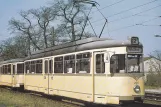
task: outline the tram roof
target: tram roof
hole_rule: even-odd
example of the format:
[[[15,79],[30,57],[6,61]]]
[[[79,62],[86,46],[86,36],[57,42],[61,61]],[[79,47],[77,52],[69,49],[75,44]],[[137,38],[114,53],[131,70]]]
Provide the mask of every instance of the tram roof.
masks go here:
[[[83,40],[77,40],[73,42],[69,42],[55,46],[47,48],[44,48],[44,49],[33,52],[30,54],[35,54],[48,51],[60,49],[68,47],[72,47],[77,45],[86,44],[92,42],[98,41],[111,40],[106,38],[90,37],[92,38],[81,39]]]
[[[88,38],[80,40],[79,40],[72,42],[67,43],[52,47],[43,49],[35,52],[31,53],[32,54],[25,59],[30,59],[37,58],[46,57],[54,55],[64,54],[68,53],[81,51],[94,49],[105,48],[113,47],[130,46],[135,46],[133,45],[132,45],[130,40],[115,40],[106,38],[90,37],[92,38]],[[136,46],[142,46],[142,45],[139,41],[139,45]]]
[[[13,59],[0,62],[0,64],[15,63],[16,62],[22,62],[26,59],[22,58],[17,58],[19,59]]]

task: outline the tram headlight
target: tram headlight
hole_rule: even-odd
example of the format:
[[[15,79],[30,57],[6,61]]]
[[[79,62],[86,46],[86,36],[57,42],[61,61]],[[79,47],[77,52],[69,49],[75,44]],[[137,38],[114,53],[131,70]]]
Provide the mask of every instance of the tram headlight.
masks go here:
[[[139,85],[135,85],[134,87],[134,91],[137,93],[141,92],[140,91],[140,86]]]

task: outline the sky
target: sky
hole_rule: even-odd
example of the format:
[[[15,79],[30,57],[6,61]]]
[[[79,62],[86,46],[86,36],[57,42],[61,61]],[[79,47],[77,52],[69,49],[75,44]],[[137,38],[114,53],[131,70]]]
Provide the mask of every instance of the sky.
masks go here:
[[[115,39],[120,40],[125,40],[130,36],[138,36],[144,47],[144,52],[145,56],[146,56],[156,50],[157,50],[161,51],[161,37],[159,38],[153,36],[156,35],[161,35],[161,23],[161,11],[161,0],[94,0],[100,5],[97,5],[99,12],[96,7],[93,7],[91,12],[90,13],[90,21],[97,35],[99,35],[105,21],[104,19],[105,16],[108,21],[103,32],[101,37],[103,38],[103,37]],[[10,37],[14,37],[10,33],[8,29],[9,28],[8,23],[8,22],[12,17],[16,18],[20,18],[19,13],[22,10],[26,10],[39,8],[41,6],[46,6],[52,0],[1,0],[0,3],[0,41],[5,40]],[[90,26],[86,26],[86,31],[91,31],[93,34],[93,32]],[[104,16],[104,17],[102,17],[101,12]]]

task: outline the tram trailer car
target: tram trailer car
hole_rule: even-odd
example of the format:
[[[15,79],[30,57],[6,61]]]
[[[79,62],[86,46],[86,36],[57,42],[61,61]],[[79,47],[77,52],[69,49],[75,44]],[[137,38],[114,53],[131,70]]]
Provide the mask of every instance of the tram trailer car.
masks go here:
[[[6,86],[14,88],[21,88],[19,87],[23,88],[24,86],[24,59],[11,59],[13,60],[9,60],[0,62],[0,86]]]
[[[92,37],[84,40],[80,40],[69,43],[64,44],[49,48],[35,52],[24,61],[25,66],[24,77],[24,89],[27,90],[45,93],[45,94],[52,95],[60,96],[82,100],[88,102],[103,104],[121,104],[125,102],[132,101],[138,101],[142,102],[145,94],[144,89],[144,77],[142,61],[143,61],[143,46],[139,41],[139,37],[132,37],[128,40],[123,41],[107,39],[103,38]]]

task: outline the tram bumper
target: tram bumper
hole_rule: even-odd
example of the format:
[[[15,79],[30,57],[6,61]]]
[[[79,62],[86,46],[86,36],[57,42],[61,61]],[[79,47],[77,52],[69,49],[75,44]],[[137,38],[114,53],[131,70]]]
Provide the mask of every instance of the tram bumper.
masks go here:
[[[127,102],[130,101],[128,102],[133,101],[142,101],[144,98],[144,96],[120,96],[119,99],[119,101],[123,102]]]
[[[107,96],[106,99],[106,104],[112,104],[116,105],[114,104],[119,105],[133,102],[141,102],[142,103],[144,98],[145,97],[141,95],[137,96],[133,95],[134,96]]]

